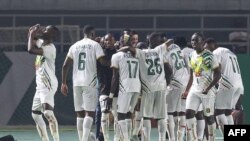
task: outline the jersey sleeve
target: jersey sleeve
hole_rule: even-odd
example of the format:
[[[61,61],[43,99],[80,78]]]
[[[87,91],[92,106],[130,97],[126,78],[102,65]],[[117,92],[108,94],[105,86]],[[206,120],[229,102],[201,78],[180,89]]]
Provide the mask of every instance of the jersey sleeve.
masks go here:
[[[190,53],[187,57],[187,63],[189,68],[192,68],[191,63],[192,57],[192,53]]]
[[[54,59],[56,55],[55,52],[54,48],[51,46],[43,46],[41,47],[43,50],[43,55],[45,58]]]
[[[219,64],[221,64],[222,58],[222,54],[220,52],[216,51],[213,52],[215,58]]]
[[[97,60],[105,55],[104,54],[102,47],[101,48],[100,44],[97,43],[95,46],[96,53],[95,51],[96,55],[96,58]]]
[[[217,58],[213,55],[212,68],[214,69],[220,66],[219,65]]]
[[[142,58],[142,54],[145,52],[143,50],[136,48],[136,57],[140,58],[141,56]]]
[[[111,68],[117,68],[118,70],[119,66],[119,58],[118,54],[114,54],[112,57],[111,62]]]
[[[71,58],[72,60],[73,58],[73,46],[71,46],[68,52],[67,57]]]
[[[157,46],[154,50],[158,52],[160,54],[166,54],[167,52],[167,46],[164,44],[160,44],[162,45]]]

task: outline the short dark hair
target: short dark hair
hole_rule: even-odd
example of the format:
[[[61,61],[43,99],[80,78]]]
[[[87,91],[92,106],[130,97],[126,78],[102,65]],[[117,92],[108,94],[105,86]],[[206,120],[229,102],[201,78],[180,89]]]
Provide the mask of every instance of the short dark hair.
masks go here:
[[[216,42],[214,38],[207,38],[204,42],[204,43],[211,44],[211,43],[216,44]]]
[[[199,32],[196,32],[192,35],[196,35],[202,38],[203,41],[205,39],[203,34]]]
[[[167,34],[165,32],[161,32],[163,33],[160,33],[162,38],[165,38],[163,37],[167,38]]]
[[[53,30],[52,37],[53,39],[57,39],[55,38],[59,35],[60,31],[55,25],[48,25],[48,27],[49,27]]]
[[[120,36],[122,36],[123,35],[125,31],[127,31],[129,35],[131,33],[131,29],[127,28],[126,28],[122,30]]]
[[[95,30],[94,26],[89,25],[85,25],[83,29],[84,34],[89,34],[94,30]]]
[[[146,49],[147,47],[146,43],[144,42],[138,42],[136,46],[137,48],[142,49]]]
[[[55,32],[59,33],[59,29],[54,25],[49,25]]]
[[[132,35],[138,35],[138,32],[134,30],[133,30],[129,33]]]
[[[158,37],[162,37],[162,34],[157,32],[152,32],[149,36],[149,40],[150,40],[154,39]]]
[[[175,37],[174,38],[174,43],[179,46],[179,47],[183,49],[183,48],[187,46],[187,41],[185,37],[181,36],[177,36]]]

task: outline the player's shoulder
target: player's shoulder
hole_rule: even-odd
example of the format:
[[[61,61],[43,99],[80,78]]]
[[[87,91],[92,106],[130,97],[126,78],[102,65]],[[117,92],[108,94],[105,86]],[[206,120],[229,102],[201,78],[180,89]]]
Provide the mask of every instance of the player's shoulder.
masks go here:
[[[191,52],[188,54],[191,56],[198,55],[196,51],[195,50]]]
[[[172,44],[168,47],[168,51],[181,51],[181,48],[176,44]]]
[[[73,48],[80,45],[82,42],[82,40],[80,40],[76,42],[69,47],[72,48]]]
[[[100,46],[100,44],[94,40],[87,38],[82,39],[88,44],[90,44],[90,45],[95,47]]]
[[[48,50],[47,51],[43,53],[56,53],[56,48],[54,44],[52,43],[44,45],[43,45],[40,47],[44,50]]]
[[[219,47],[213,51],[213,53],[217,53],[228,52],[230,50],[228,49],[223,47]]]
[[[116,58],[120,57],[125,53],[121,51],[118,52],[114,53],[112,56],[112,58]]]
[[[181,50],[184,52],[190,53],[196,50],[193,49],[188,47],[187,47],[186,47]]]
[[[212,52],[215,54],[219,54],[223,55],[228,54],[235,55],[232,51],[227,48],[222,47],[218,47],[217,49]]]

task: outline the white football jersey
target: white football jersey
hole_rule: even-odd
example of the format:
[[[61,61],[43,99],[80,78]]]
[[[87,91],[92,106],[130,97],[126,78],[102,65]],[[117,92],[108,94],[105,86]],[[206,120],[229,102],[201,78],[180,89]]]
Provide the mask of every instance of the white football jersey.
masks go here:
[[[138,92],[140,92],[141,88],[141,84],[139,76],[139,62],[138,58],[133,57],[130,52],[118,52],[112,56],[111,63],[111,67],[119,69],[119,93]]]
[[[221,47],[218,47],[217,49],[213,51],[214,56],[217,58],[218,62],[221,66],[221,70],[222,76],[220,82],[220,83],[226,87],[230,88],[236,85],[238,86],[242,86],[243,87],[242,79],[239,65],[237,60],[237,56],[232,52],[229,49]]]
[[[204,88],[205,89],[206,89],[212,81],[213,77],[213,70],[219,66],[218,62],[214,56],[213,53],[208,50],[205,49],[199,54],[195,51],[190,54],[190,57],[188,65],[192,69],[193,73],[193,84],[191,89],[192,89],[197,92],[202,92]]]
[[[38,40],[37,43],[37,47],[43,49],[43,55],[37,55],[35,63],[36,71],[36,80],[37,88],[35,89],[39,90],[43,89],[56,90],[58,85],[58,81],[56,76],[55,73],[55,68],[56,50],[55,45],[51,43],[47,45],[43,45],[43,41],[42,40]]]
[[[182,52],[185,60],[188,65],[188,63],[190,55],[193,51],[196,51],[194,49],[187,47],[186,47],[182,49]]]
[[[166,59],[169,63],[172,68],[173,76],[171,83],[171,87],[172,86],[175,88],[186,88],[187,82],[188,84],[189,77],[189,73],[187,68],[187,64],[184,58],[184,56],[179,46],[175,44],[172,44],[172,45],[168,47],[168,52],[165,57],[166,57]]]
[[[97,68],[96,63],[97,65],[97,61],[100,57],[104,56],[104,53],[102,47],[95,41],[88,38],[85,38],[81,40],[72,45],[69,50],[67,56],[73,59],[73,85],[76,86],[89,86],[94,88],[96,86],[97,76]]]
[[[146,92],[147,93],[154,91],[158,91],[165,90],[166,88],[166,83],[164,67],[164,62],[165,64],[164,58],[165,60],[164,55],[166,54],[167,50],[167,48],[165,44],[162,44],[153,49],[143,49],[145,50],[136,49],[136,53],[139,59],[140,67],[140,73],[141,79],[142,91]]]

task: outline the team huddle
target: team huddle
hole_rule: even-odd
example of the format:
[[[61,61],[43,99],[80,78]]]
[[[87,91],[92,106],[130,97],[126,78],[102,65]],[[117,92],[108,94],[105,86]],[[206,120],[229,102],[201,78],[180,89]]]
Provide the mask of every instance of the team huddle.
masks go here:
[[[194,33],[191,38],[191,44],[192,48],[188,48],[186,39],[182,37],[176,37],[168,40],[164,34],[156,32],[149,34],[146,42],[138,42],[138,33],[127,29],[122,32],[120,40],[116,42],[112,33],[108,33],[103,37],[95,38],[95,28],[87,24],[84,28],[84,38],[71,46],[65,59],[62,69],[61,93],[66,96],[68,93],[67,79],[70,67],[73,67],[73,90],[74,106],[77,117],[76,120],[79,141],[95,141],[96,138],[91,131],[95,115],[96,106],[99,101],[101,112],[101,128],[103,135],[105,141],[110,141],[109,130],[109,113],[111,112],[114,118],[114,141],[151,141],[151,119],[156,119],[158,127],[158,135],[159,141],[165,141],[167,133],[169,141],[182,141],[186,139],[188,141],[201,141],[204,137],[205,122],[206,120],[208,130],[207,139],[210,141],[215,141],[216,122],[223,134],[224,129],[224,125],[233,124],[232,110],[235,109],[236,104],[244,93],[244,89],[239,66],[236,55],[227,48],[218,47],[215,40],[211,38],[204,39],[203,35],[199,33]],[[32,116],[36,124],[37,129],[42,141],[49,141],[45,123],[42,117],[43,113],[49,123],[50,128],[54,141],[59,141],[58,124],[53,112],[54,102],[54,95],[58,86],[58,82],[55,73],[55,66],[56,50],[53,41],[59,31],[55,26],[47,26],[45,30],[41,30],[40,25],[35,25],[29,29],[28,44],[28,52],[37,55],[36,62],[36,80],[37,86],[32,107]]]

